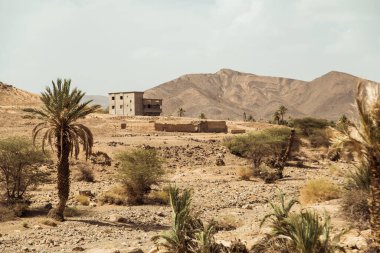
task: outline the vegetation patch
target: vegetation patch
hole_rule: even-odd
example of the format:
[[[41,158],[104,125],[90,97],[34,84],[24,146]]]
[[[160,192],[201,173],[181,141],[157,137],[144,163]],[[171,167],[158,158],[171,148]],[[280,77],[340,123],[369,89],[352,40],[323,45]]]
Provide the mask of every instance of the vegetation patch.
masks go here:
[[[326,201],[333,199],[339,198],[341,192],[340,188],[335,185],[331,182],[327,180],[323,179],[314,179],[316,180],[311,180],[309,181],[301,188],[300,193],[300,201],[303,205]]]

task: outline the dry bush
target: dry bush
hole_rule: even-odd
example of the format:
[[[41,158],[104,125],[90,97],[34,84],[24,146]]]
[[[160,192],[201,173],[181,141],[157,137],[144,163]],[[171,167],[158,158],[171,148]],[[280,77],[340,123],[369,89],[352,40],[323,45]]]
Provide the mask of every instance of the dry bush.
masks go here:
[[[64,216],[67,217],[78,217],[84,215],[84,211],[77,209],[79,208],[71,207],[66,207],[64,211]]]
[[[151,191],[151,192],[148,197],[152,202],[166,205],[169,204],[170,200],[169,193],[169,187],[164,187],[163,189],[159,190],[155,190]]]
[[[153,185],[157,185],[161,179],[164,174],[164,171],[162,167],[162,161],[157,151],[153,149],[138,149],[127,152],[123,152],[118,155],[118,159],[121,163],[121,167],[119,170],[119,177],[123,186],[126,191],[128,198],[128,204],[143,204],[144,200],[144,196],[150,193]]]
[[[368,203],[369,193],[363,190],[351,189],[353,190],[348,190],[343,193],[342,202],[342,210],[346,217],[357,226],[361,229],[368,229],[369,225],[369,220],[370,216]]]
[[[76,201],[85,206],[88,206],[89,204],[89,197],[87,196],[81,195],[77,195],[75,198]]]
[[[41,221],[41,224],[48,226],[55,227],[57,226],[57,223],[52,220],[48,219],[45,219]]]
[[[99,201],[102,204],[108,203],[107,204],[126,205],[128,202],[128,200],[125,189],[121,186],[116,186],[105,192],[100,196]]]
[[[5,190],[5,195],[8,202],[12,202],[22,200],[30,187],[35,187],[47,181],[48,179],[48,174],[40,170],[40,165],[47,161],[47,156],[40,150],[36,149],[30,140],[19,137],[11,137],[6,139],[0,140],[0,183],[1,191]]]
[[[340,196],[340,189],[331,182],[327,180],[323,179],[314,179],[316,180],[311,180],[309,181],[301,188],[300,193],[300,202],[303,204],[307,204],[321,202],[333,199],[339,198]]]
[[[240,167],[238,170],[238,175],[241,180],[249,181],[251,177],[252,175],[253,177],[253,172],[251,168],[245,167]]]
[[[315,130],[310,134],[308,138],[312,147],[314,148],[325,147],[329,147],[330,145],[330,138],[326,130],[324,129],[319,129]]]
[[[79,163],[74,174],[74,180],[78,181],[93,182],[95,181],[94,173],[92,168],[90,168],[88,164],[85,164]]]

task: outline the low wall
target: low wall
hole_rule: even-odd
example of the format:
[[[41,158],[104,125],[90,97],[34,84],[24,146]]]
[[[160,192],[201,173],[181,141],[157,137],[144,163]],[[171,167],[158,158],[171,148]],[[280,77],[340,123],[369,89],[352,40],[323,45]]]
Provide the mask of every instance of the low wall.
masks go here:
[[[183,123],[159,123],[155,122],[154,127],[156,131],[177,132],[187,132],[194,133],[198,132],[207,133],[226,133],[228,130],[227,126],[225,121],[199,121],[201,122]]]

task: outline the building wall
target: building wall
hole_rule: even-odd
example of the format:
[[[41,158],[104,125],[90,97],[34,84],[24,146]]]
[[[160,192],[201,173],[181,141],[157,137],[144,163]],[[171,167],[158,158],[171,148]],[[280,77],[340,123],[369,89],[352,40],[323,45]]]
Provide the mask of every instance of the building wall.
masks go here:
[[[122,93],[113,93],[109,94],[109,114],[116,115],[134,116],[139,115],[151,115],[152,112],[155,115],[159,116],[161,112],[161,108],[159,111],[155,110],[145,112],[144,107],[144,103],[143,92],[124,92],[126,93],[120,92]],[[160,106],[161,106],[163,100],[159,100]],[[156,100],[151,100],[154,101]]]

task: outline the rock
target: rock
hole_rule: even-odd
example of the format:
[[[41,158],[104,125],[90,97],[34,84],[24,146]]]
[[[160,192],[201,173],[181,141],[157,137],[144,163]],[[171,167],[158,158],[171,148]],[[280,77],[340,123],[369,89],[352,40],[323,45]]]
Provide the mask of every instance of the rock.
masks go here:
[[[39,225],[35,225],[33,228],[37,230],[39,230],[43,228]]]
[[[91,190],[79,190],[79,195],[86,196],[90,197],[94,195],[92,193]]]
[[[129,253],[145,253],[139,248],[131,247],[133,248],[129,248],[124,252]]]
[[[147,252],[150,253],[159,253],[159,250],[156,248],[154,248],[149,251]]]
[[[341,245],[343,245],[351,249],[357,249],[361,250],[367,248],[367,242],[365,238],[361,236],[347,236],[341,243]]]
[[[127,219],[119,215],[113,214],[109,217],[109,221],[114,222],[127,223],[128,221]]]
[[[219,166],[225,166],[225,163],[223,159],[221,158],[217,158],[216,161],[216,165]]]
[[[74,251],[82,251],[86,250],[82,247],[78,246],[76,247],[75,247],[71,250]]]

